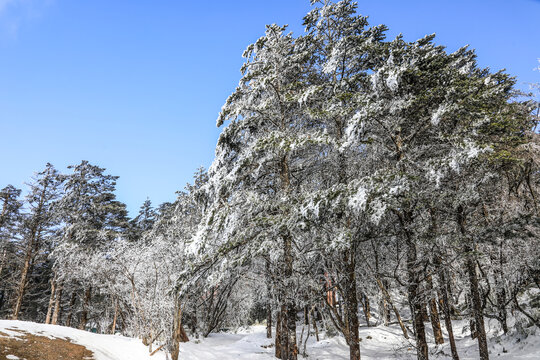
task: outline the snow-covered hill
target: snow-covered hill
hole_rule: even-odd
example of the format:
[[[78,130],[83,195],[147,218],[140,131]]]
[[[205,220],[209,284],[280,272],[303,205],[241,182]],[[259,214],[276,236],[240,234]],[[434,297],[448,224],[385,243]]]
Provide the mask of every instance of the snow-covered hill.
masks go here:
[[[101,335],[66,327],[11,320],[0,320],[0,338],[23,339],[25,333],[41,336],[51,339],[65,339],[85,347],[93,353],[95,360],[166,360],[165,352],[159,352],[152,356],[149,355],[148,348],[142,344],[140,340],[116,335]],[[273,340],[265,338],[265,326],[254,326],[234,334],[224,333],[212,334],[206,339],[194,339],[190,342],[182,345],[181,360],[203,360],[258,359],[262,360],[273,359]],[[380,326],[360,329],[362,359],[415,359],[414,347],[401,336],[399,328],[394,326],[386,327]],[[527,338],[509,337],[490,340],[490,351],[492,359],[538,359],[540,355],[540,336],[531,336]],[[327,338],[322,334],[320,341],[316,342],[313,336],[308,339],[307,348],[308,359],[327,360],[348,360],[348,348],[342,337]],[[477,359],[477,349],[475,341],[471,340],[467,332],[461,332],[456,336],[461,359]],[[433,359],[448,359],[449,350],[446,344],[431,350]],[[4,353],[3,358],[0,352],[0,359],[20,359],[14,354]],[[460,329],[466,322],[456,322],[456,328]],[[300,351],[304,350],[302,344]]]

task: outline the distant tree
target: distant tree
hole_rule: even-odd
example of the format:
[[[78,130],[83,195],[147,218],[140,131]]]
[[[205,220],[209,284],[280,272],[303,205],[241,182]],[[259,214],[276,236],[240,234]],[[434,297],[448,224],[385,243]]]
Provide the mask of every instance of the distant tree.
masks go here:
[[[11,264],[15,256],[14,242],[17,238],[17,228],[21,219],[20,211],[22,203],[19,199],[22,190],[16,189],[13,185],[9,185],[0,190],[0,204],[1,208],[0,215],[0,312],[4,306],[9,289],[8,278],[12,275],[3,271]]]
[[[140,240],[145,232],[151,229],[156,220],[156,210],[152,206],[150,199],[146,199],[140,208],[138,215],[133,219],[129,221],[128,238],[132,241],[136,241]]]
[[[63,189],[63,196],[56,201],[54,205],[58,212],[62,226],[53,255],[55,262],[56,282],[56,304],[52,322],[59,317],[62,292],[64,286],[70,284],[76,288],[71,291],[79,291],[83,293],[81,297],[82,309],[78,327],[84,329],[88,320],[89,305],[91,300],[93,281],[92,274],[92,267],[77,255],[86,254],[88,259],[92,259],[95,253],[110,246],[114,240],[127,231],[128,225],[126,206],[116,199],[115,190],[118,177],[105,174],[105,169],[91,164],[84,160],[80,164],[68,167],[73,173],[59,176]],[[84,290],[77,290],[81,285]]]
[[[17,319],[22,307],[28,283],[35,265],[36,259],[44,249],[45,246],[52,240],[57,222],[55,211],[52,206],[59,196],[59,191],[58,172],[52,165],[48,163],[43,171],[36,174],[29,186],[29,191],[26,197],[26,205],[27,209],[21,227],[21,240],[17,243],[22,255],[21,264],[20,277],[16,289],[16,298],[13,308],[12,318]],[[42,261],[46,260],[42,257]]]

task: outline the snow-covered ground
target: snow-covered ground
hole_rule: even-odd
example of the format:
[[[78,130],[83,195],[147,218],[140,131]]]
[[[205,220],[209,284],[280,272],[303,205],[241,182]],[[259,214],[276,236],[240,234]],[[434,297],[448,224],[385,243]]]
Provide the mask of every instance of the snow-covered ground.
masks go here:
[[[21,333],[12,330],[23,330],[29,333],[54,338],[70,339],[74,343],[82,345],[93,352],[96,360],[166,360],[165,352],[159,352],[150,358],[147,348],[139,340],[116,335],[102,335],[65,327],[10,320],[0,320],[0,332],[13,337],[20,337]],[[234,334],[226,333],[212,334],[206,339],[194,339],[190,342],[182,345],[180,358],[186,360],[222,360],[237,359],[244,360],[251,359],[260,360],[273,359],[273,340],[265,338],[265,326],[254,326]],[[363,327],[360,331],[362,359],[415,359],[414,347],[402,337],[398,326]],[[540,359],[540,336],[536,335],[525,338],[507,337],[492,338],[490,342],[490,350],[492,359]],[[307,352],[309,359],[332,360],[348,359],[348,347],[342,337],[327,338],[322,334],[320,341],[316,342],[313,335],[308,339]],[[477,347],[466,331],[460,331],[466,322],[455,321],[458,351],[461,359],[477,359]],[[432,358],[441,359],[449,358],[450,351],[448,345],[431,348]],[[302,354],[303,344],[299,349]]]

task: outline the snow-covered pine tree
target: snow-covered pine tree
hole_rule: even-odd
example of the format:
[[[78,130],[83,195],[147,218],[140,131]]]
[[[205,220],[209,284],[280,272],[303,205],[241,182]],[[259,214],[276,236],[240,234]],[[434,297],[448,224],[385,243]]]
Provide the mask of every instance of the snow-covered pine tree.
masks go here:
[[[15,251],[14,244],[18,237],[17,231],[21,220],[20,210],[23,203],[18,199],[22,191],[11,185],[8,185],[0,190],[0,204],[1,208],[0,213],[0,312],[4,309],[5,305],[9,303],[11,295],[11,277],[12,271],[6,271],[7,267],[11,268],[14,264]]]
[[[296,195],[303,180],[303,154],[323,140],[310,117],[303,112],[298,100],[304,86],[309,57],[305,43],[295,40],[291,34],[284,34],[285,27],[269,25],[263,37],[248,47],[244,54],[246,61],[242,68],[243,76],[237,89],[227,100],[218,118],[218,127],[230,120],[220,137],[216,151],[216,158],[209,171],[210,179],[208,189],[213,195],[213,201],[193,249],[206,258],[218,257],[229,267],[249,265],[254,258],[261,256],[270,258],[272,264],[277,265],[274,272],[276,281],[272,286],[280,305],[281,323],[276,326],[283,331],[276,333],[276,352],[282,359],[296,359],[298,351],[296,341],[296,287],[293,277],[298,224],[295,214]]]
[[[110,246],[112,241],[125,232],[128,227],[127,212],[124,204],[118,201],[114,193],[118,177],[105,174],[105,169],[91,164],[87,161],[83,161],[79,164],[67,168],[73,170],[71,174],[60,176],[63,189],[63,196],[56,201],[54,206],[58,211],[62,227],[53,253],[57,283],[56,288],[56,302],[53,320],[58,319],[61,305],[61,297],[64,286],[72,286],[71,291],[80,294],[82,308],[79,323],[79,328],[84,329],[88,320],[88,308],[91,300],[93,281],[93,269],[90,261],[95,253]]]
[[[386,26],[368,27],[367,17],[357,15],[357,4],[352,1],[333,2],[313,2],[324,4],[319,8],[314,9],[303,19],[314,63],[309,86],[300,100],[324,130],[328,140],[318,156],[303,160],[317,174],[306,199],[305,211],[308,223],[313,215],[312,225],[319,229],[323,227],[329,230],[326,234],[317,234],[314,238],[319,240],[317,246],[322,253],[320,272],[331,278],[333,286],[341,295],[343,312],[337,308],[337,304],[325,303],[330,309],[328,314],[338,329],[345,337],[350,348],[350,360],[360,360],[356,262],[358,248],[364,240],[367,229],[361,216],[357,216],[348,205],[352,194],[348,189],[349,184],[368,170],[364,147],[356,142],[351,142],[347,135],[347,130],[358,109],[355,97],[359,93],[364,94],[369,87],[368,72],[373,70],[379,60],[378,53],[382,51],[382,42]]]
[[[511,78],[501,72],[493,74],[476,66],[474,53],[464,48],[448,55],[441,46],[432,44],[433,35],[413,43],[407,43],[399,37],[389,44],[384,55],[385,62],[371,75],[372,93],[359,98],[358,124],[350,128],[352,134],[359,134],[366,145],[366,151],[379,156],[378,164],[371,175],[362,179],[358,188],[358,203],[364,211],[371,211],[380,228],[388,221],[390,233],[394,231],[394,224],[398,224],[400,239],[406,247],[407,290],[413,316],[419,359],[427,359],[428,353],[422,314],[425,310],[425,275],[421,270],[430,258],[421,252],[422,247],[437,245],[437,234],[432,226],[426,226],[424,219],[429,219],[435,208],[438,214],[461,213],[462,205],[441,196],[453,188],[462,200],[477,207],[480,192],[493,167],[487,172],[481,172],[478,166],[480,162],[490,167],[484,153],[500,153],[499,144],[509,145],[531,128],[526,108],[521,104],[509,102],[513,94]],[[481,306],[478,297],[477,275],[471,255],[470,237],[463,232],[461,243],[466,245],[461,251],[467,260],[473,308],[480,346],[480,358],[488,359]],[[470,168],[472,178],[464,179],[464,168]],[[453,185],[444,184],[446,177],[455,179]],[[492,135],[499,130],[498,140]],[[458,356],[453,348],[454,357]]]
[[[141,206],[138,215],[129,222],[128,238],[132,241],[136,241],[140,240],[145,232],[150,230],[156,220],[156,210],[152,206],[151,200],[147,198]]]
[[[21,225],[21,239],[18,244],[19,250],[22,256],[20,260],[20,277],[17,283],[16,290],[16,298],[14,302],[13,309],[12,318],[17,319],[22,308],[26,290],[34,268],[39,266],[36,262],[39,255],[42,263],[46,261],[47,251],[57,223],[57,219],[55,215],[55,211],[52,206],[53,202],[57,200],[59,193],[58,172],[49,162],[43,171],[36,174],[31,183],[28,184],[29,190],[25,201],[26,211],[23,221]],[[44,251],[45,257],[41,256]]]

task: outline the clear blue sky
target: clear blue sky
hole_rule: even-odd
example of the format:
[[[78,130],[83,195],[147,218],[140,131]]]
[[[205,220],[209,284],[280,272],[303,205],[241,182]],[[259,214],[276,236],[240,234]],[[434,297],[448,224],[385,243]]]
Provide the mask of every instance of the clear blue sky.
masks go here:
[[[75,164],[84,159],[108,169],[109,174],[119,175],[118,198],[127,204],[132,216],[148,195],[155,205],[176,198],[174,193],[190,181],[197,167],[210,165],[220,130],[215,127],[215,120],[222,105],[239,81],[242,50],[264,33],[264,25],[270,23],[289,24],[292,31],[300,34],[302,18],[309,9],[309,0],[237,0],[179,1],[105,0],[80,1],[60,0],[0,0],[0,188],[10,183],[19,187],[49,161],[63,172],[68,164]],[[369,15],[371,24],[387,24],[391,38],[401,32],[408,41],[436,32],[438,42],[452,51],[467,43],[476,48],[481,65],[496,69],[505,68],[522,82],[540,82],[540,72],[533,70],[540,55],[540,0],[461,0],[445,1],[361,0],[359,8],[361,14]]]

